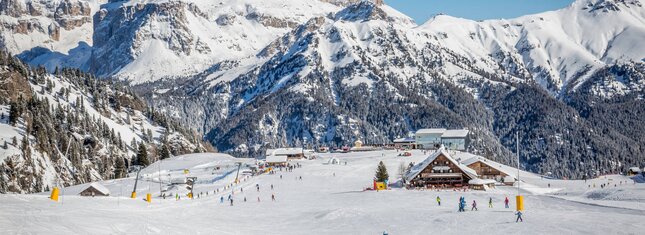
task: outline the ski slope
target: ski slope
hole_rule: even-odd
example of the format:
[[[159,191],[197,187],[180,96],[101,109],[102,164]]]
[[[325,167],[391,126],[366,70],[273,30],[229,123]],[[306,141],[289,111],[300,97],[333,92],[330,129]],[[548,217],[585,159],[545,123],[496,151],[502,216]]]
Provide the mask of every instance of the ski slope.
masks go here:
[[[224,186],[233,182],[235,175],[229,174],[212,182],[205,180],[217,178],[223,174],[212,174],[213,167],[219,166],[223,169],[245,159],[234,159],[222,154],[208,154],[186,155],[165,160],[142,170],[141,190],[149,190],[157,197],[160,184],[146,186],[146,180],[154,181],[160,175],[176,174],[186,168],[200,179],[195,191],[205,193],[198,199],[153,198],[150,204],[142,200],[145,191],[139,191],[139,198],[133,199],[119,196],[119,188],[123,186],[124,195],[129,195],[131,178],[101,182],[112,191],[112,196],[94,198],[74,196],[77,187],[67,188],[60,202],[54,203],[45,195],[0,195],[0,229],[6,234],[26,233],[81,234],[175,234],[193,232],[208,234],[382,234],[385,230],[390,234],[428,234],[434,232],[445,234],[461,234],[485,231],[497,234],[636,234],[645,229],[645,205],[645,184],[636,184],[625,176],[609,176],[587,181],[549,180],[527,172],[519,174],[528,181],[522,184],[525,203],[524,223],[515,223],[514,210],[502,208],[504,197],[508,196],[514,206],[515,187],[499,187],[492,191],[470,191],[464,192],[407,190],[395,187],[385,191],[362,191],[370,185],[377,165],[382,159],[388,168],[391,182],[397,182],[399,165],[422,161],[425,157],[422,151],[412,151],[412,157],[398,157],[396,151],[373,151],[375,152],[319,154],[317,159],[298,161],[303,166],[290,172],[282,171],[253,177],[244,175],[240,184],[224,190]],[[479,211],[456,212],[459,196],[464,196],[469,205],[476,199]],[[625,180],[625,183],[603,189],[586,187],[590,183],[600,184]],[[220,204],[220,197],[227,197],[233,191],[234,206],[226,202]],[[327,164],[330,157],[340,158],[340,165]],[[437,206],[434,198],[441,196],[443,206]],[[486,206],[489,198],[493,198],[493,209]],[[614,195],[607,197],[590,197],[590,195]],[[270,201],[273,193],[277,201]],[[255,187],[257,183],[260,187],[259,193]],[[243,163],[253,164],[253,160]]]

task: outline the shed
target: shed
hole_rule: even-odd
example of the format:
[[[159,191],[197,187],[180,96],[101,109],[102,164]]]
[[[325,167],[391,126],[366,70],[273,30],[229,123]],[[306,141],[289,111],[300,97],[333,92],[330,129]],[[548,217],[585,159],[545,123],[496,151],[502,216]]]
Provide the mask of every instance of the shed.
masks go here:
[[[642,172],[640,168],[638,167],[630,167],[627,173],[628,176],[631,176],[640,174]]]
[[[80,196],[108,196],[110,195],[110,191],[104,186],[99,183],[95,182],[89,185],[89,186],[79,193]]]

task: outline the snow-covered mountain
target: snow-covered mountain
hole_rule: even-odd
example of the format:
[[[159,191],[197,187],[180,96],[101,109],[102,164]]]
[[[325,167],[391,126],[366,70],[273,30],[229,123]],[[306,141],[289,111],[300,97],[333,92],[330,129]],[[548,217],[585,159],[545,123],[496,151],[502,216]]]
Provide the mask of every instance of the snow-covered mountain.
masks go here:
[[[0,192],[39,192],[57,185],[69,185],[105,179],[122,178],[130,166],[137,163],[136,155],[142,145],[149,150],[147,162],[153,162],[163,156],[163,152],[167,150],[168,154],[181,154],[206,150],[194,133],[182,127],[175,121],[151,109],[139,98],[126,88],[116,84],[97,80],[91,76],[72,69],[65,69],[53,74],[46,74],[43,69],[29,68],[20,61],[3,52],[0,55],[0,114],[0,180]]]
[[[408,17],[380,1],[330,0],[287,1],[261,0],[225,1],[188,0],[178,1],[156,0],[108,1],[93,9],[91,43],[87,43],[90,54],[57,53],[63,58],[86,58],[80,67],[98,75],[127,81],[155,107],[206,133],[206,138],[221,150],[244,156],[255,156],[268,146],[333,144],[338,145],[361,139],[371,143],[382,143],[413,130],[426,127],[469,128],[474,133],[472,150],[505,163],[509,162],[513,132],[522,131],[527,168],[536,171],[552,171],[560,176],[579,177],[595,168],[617,167],[642,160],[645,144],[642,140],[643,125],[630,126],[625,124],[643,122],[643,101],[645,48],[640,41],[645,35],[645,13],[641,0],[578,0],[565,9],[506,20],[490,20],[479,22],[440,15],[419,26]],[[39,54],[5,46],[9,51],[34,64],[41,64]],[[573,171],[560,170],[554,162],[570,164]],[[16,33],[8,33],[2,40],[10,42]],[[2,17],[7,21],[18,17],[35,18],[23,15]],[[610,121],[613,115],[620,115],[622,122]]]

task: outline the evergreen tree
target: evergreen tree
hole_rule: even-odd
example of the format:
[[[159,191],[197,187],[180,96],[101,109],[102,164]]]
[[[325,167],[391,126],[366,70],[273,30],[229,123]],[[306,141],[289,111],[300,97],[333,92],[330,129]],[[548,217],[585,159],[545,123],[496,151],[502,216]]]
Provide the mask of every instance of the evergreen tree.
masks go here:
[[[389,175],[387,171],[386,167],[382,161],[380,161],[376,171],[375,178],[376,181],[379,182],[383,182],[389,179]]]
[[[13,126],[15,126],[19,117],[20,116],[18,107],[16,103],[12,103],[10,106],[9,121],[9,123]]]
[[[120,178],[124,177],[126,171],[126,167],[124,159],[121,157],[117,157],[115,168],[115,174],[114,172],[115,178]]]
[[[137,157],[139,165],[146,166],[148,166],[150,163],[148,157],[147,149],[144,143],[140,143],[139,148],[137,155]]]
[[[31,151],[29,145],[29,141],[28,136],[24,136],[22,140],[21,146],[21,150],[23,154],[23,156],[29,156],[31,155]]]
[[[170,152],[168,148],[167,144],[163,144],[161,149],[161,153],[160,156],[161,160],[166,159],[170,157]]]

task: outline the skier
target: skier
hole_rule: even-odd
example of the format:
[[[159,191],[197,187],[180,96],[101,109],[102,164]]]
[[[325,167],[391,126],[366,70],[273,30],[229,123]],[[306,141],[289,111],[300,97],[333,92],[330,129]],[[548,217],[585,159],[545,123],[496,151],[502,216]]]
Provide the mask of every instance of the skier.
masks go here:
[[[471,211],[473,210],[478,211],[476,202],[477,201],[473,200]]]
[[[179,194],[176,194],[176,201],[180,200],[179,199]]]
[[[517,211],[516,213],[517,217],[516,222],[517,224],[518,221],[523,222],[522,215],[521,211]]]
[[[280,175],[280,179],[282,179],[282,175]]]
[[[273,184],[271,184],[271,190],[275,189],[274,188]]]
[[[439,207],[440,205],[441,207],[441,200],[439,196],[438,195],[436,199]]]
[[[505,201],[505,208],[509,208],[509,201],[508,197],[506,197],[504,203]]]
[[[275,196],[276,195],[272,194],[272,201],[276,202],[275,201]]]
[[[259,192],[259,188],[260,190],[259,185],[259,184],[256,184],[257,192]]]
[[[233,206],[234,201],[232,200],[234,199],[230,199],[230,206]]]
[[[492,197],[489,197],[489,208],[493,208],[492,199]]]
[[[259,198],[258,196],[257,201],[260,202],[260,197]]]
[[[302,176],[299,176],[299,180],[302,180]]]
[[[244,202],[247,202],[247,198],[245,196],[244,198]]]
[[[220,203],[223,203],[224,198],[222,197],[224,196],[221,196],[220,201]]]

